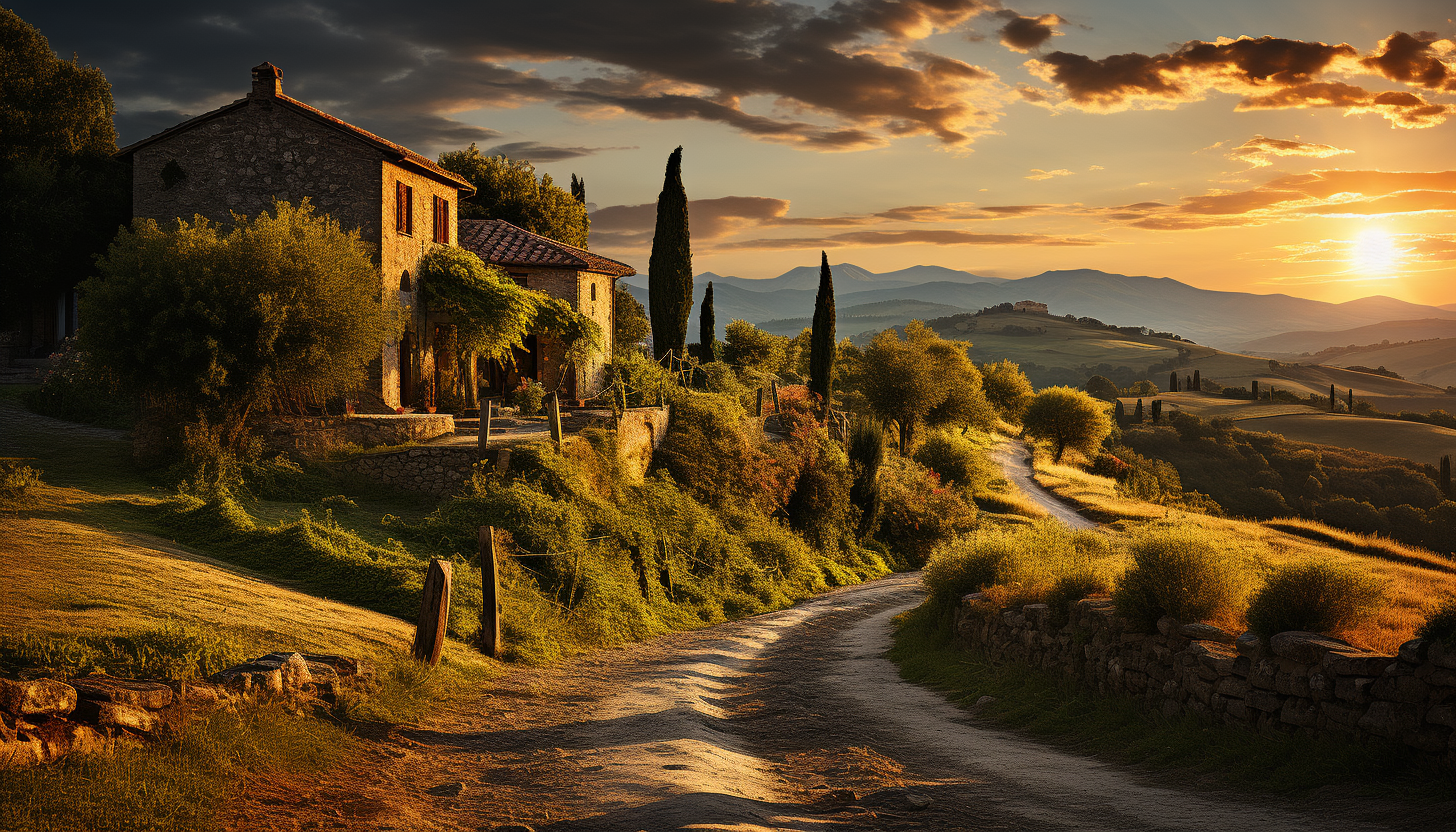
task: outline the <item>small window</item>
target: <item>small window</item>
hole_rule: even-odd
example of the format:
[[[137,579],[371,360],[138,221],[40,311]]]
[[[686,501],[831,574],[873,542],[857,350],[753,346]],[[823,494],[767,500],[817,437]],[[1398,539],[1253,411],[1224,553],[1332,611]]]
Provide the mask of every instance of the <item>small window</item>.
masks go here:
[[[509,273],[509,275],[517,285],[523,288],[528,288],[527,274],[523,273]]]
[[[433,200],[433,242],[449,245],[449,205],[448,201],[436,195]]]
[[[396,182],[396,229],[399,234],[412,235],[413,230],[412,213],[412,188],[402,182]]]
[[[596,285],[594,282],[590,284],[590,299],[594,301],[596,298]]]
[[[413,291],[412,288],[411,277],[409,271],[404,270],[401,277],[399,290],[403,292],[408,292]]]

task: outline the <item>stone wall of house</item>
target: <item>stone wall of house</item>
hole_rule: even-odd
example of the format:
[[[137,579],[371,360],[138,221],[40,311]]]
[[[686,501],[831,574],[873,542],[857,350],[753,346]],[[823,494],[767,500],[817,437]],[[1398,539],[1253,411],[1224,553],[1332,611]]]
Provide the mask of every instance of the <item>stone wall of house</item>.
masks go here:
[[[383,154],[360,141],[265,98],[249,98],[246,105],[136,150],[133,156],[133,215],[166,222],[178,217],[189,219],[199,213],[217,222],[230,222],[231,211],[254,216],[271,206],[275,197],[297,203],[307,196],[318,210],[333,217],[346,229],[358,228],[371,247],[378,245],[381,222],[380,170]],[[172,161],[184,176],[168,187],[161,172]]]
[[[585,400],[596,396],[605,387],[605,367],[612,350],[612,336],[614,324],[614,278],[597,273],[520,267],[512,266],[510,272],[514,274],[526,274],[527,288],[570,302],[575,310],[588,316],[603,330],[604,350],[593,356],[586,366],[578,369],[578,398]],[[549,389],[555,389],[560,382],[559,372],[564,356],[564,345],[555,338],[543,335],[538,338],[547,363],[542,368],[541,383]]]
[[[1346,738],[1358,742],[1380,741],[1396,743],[1448,766],[1456,766],[1456,649],[1418,639],[1402,645],[1396,656],[1364,651],[1337,639],[1301,632],[1280,633],[1264,643],[1251,633],[1237,636],[1206,624],[1181,624],[1166,617],[1158,622],[1158,633],[1140,632],[1115,614],[1110,601],[1089,599],[1072,604],[1066,625],[1059,624],[1046,604],[1030,604],[1017,609],[996,609],[978,593],[966,596],[955,617],[960,643],[997,661],[1012,661],[1071,677],[1098,694],[1128,696],[1167,716],[1194,714],[1236,726]]]
[[[352,444],[365,448],[425,441],[455,432],[454,418],[449,414],[391,414],[387,415],[358,415],[339,417],[301,417],[278,419],[271,423],[265,440],[270,450],[277,452],[295,452],[307,455],[317,455]]]
[[[433,198],[438,196],[446,200],[449,219],[449,243],[458,242],[458,189],[433,178],[385,161],[378,168],[379,180],[372,186],[381,197],[375,207],[380,234],[380,265],[386,291],[399,292],[406,271],[410,277],[411,292],[397,295],[408,309],[407,328],[413,331],[417,348],[410,358],[412,365],[409,369],[415,382],[415,399],[419,401],[421,392],[435,377],[435,325],[448,323],[448,318],[441,315],[429,315],[418,304],[418,261],[433,245]],[[382,353],[381,387],[385,404],[391,407],[415,404],[401,399],[400,352],[398,340],[385,343]],[[396,183],[402,183],[412,189],[413,214],[412,229],[408,234],[397,231]]]

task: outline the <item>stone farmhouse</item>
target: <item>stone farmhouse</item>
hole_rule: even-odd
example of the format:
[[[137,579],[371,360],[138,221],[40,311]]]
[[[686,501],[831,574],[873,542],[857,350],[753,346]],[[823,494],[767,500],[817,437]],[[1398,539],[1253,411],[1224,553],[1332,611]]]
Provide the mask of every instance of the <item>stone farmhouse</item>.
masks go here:
[[[245,97],[119,150],[116,157],[132,165],[133,216],[165,222],[198,214],[224,224],[234,212],[253,216],[271,207],[275,198],[296,203],[306,198],[346,228],[359,230],[381,272],[385,292],[398,292],[401,305],[411,309],[403,336],[384,344],[359,406],[366,410],[435,403],[445,385],[454,384],[466,407],[476,407],[474,358],[450,356],[444,346],[448,316],[425,308],[416,275],[418,260],[433,245],[459,243],[458,203],[475,192],[469,182],[425,157],[283,94],[280,69],[267,62],[252,69],[252,89]],[[579,294],[568,281],[540,279],[541,289],[567,291],[563,296],[580,309]],[[535,372],[553,380],[560,373],[551,367],[549,351],[544,351]],[[604,301],[609,322],[612,296],[608,288]]]
[[[1013,306],[1013,311],[1018,312],[1040,314],[1049,314],[1049,309],[1047,304],[1025,299],[1024,301],[1016,302]]]
[[[500,395],[515,388],[524,378],[536,379],[549,389],[561,389],[563,399],[580,401],[594,397],[605,387],[605,363],[613,348],[615,280],[637,274],[633,267],[525,230],[503,220],[466,220],[459,221],[459,245],[479,256],[484,262],[501,267],[521,286],[569,301],[575,310],[591,318],[603,331],[605,348],[584,366],[567,367],[564,360],[565,345],[548,335],[529,335],[525,350],[517,350],[512,368],[493,361],[481,369],[480,388],[488,395]]]

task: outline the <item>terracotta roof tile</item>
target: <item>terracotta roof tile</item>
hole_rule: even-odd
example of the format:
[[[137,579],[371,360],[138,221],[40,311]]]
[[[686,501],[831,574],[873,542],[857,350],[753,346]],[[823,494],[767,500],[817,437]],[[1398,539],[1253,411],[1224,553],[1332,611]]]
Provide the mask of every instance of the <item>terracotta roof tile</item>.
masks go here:
[[[572,270],[593,272],[616,277],[625,277],[637,274],[633,267],[525,230],[503,220],[473,220],[461,219],[459,223],[458,237],[460,246],[476,254],[487,263],[501,265],[544,266],[560,266]]]

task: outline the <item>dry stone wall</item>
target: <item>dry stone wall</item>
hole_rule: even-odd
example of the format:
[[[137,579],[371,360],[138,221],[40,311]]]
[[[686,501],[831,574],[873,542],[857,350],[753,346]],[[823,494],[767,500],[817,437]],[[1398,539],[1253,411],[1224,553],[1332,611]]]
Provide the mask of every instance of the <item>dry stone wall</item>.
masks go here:
[[[346,472],[392,486],[442,497],[458,492],[469,478],[473,467],[480,457],[476,446],[452,446],[418,447],[393,452],[362,455],[341,463]]]
[[[1419,639],[1404,643],[1396,656],[1360,650],[1338,639],[1305,632],[1282,632],[1264,643],[1251,632],[1238,636],[1205,624],[1182,624],[1166,617],[1158,622],[1158,633],[1140,632],[1115,614],[1110,601],[1091,599],[1072,604],[1065,626],[1056,621],[1050,606],[1035,603],[1016,609],[996,609],[979,592],[965,597],[955,619],[960,643],[997,661],[1011,661],[1070,676],[1098,694],[1128,696],[1169,717],[1191,713],[1231,725],[1399,744],[1452,768],[1456,761],[1456,649]]]
[[[356,415],[341,417],[302,417],[275,420],[270,426],[266,440],[271,450],[315,455],[350,444],[366,448],[426,441],[455,432],[454,416],[447,414],[383,414],[379,415]]]

